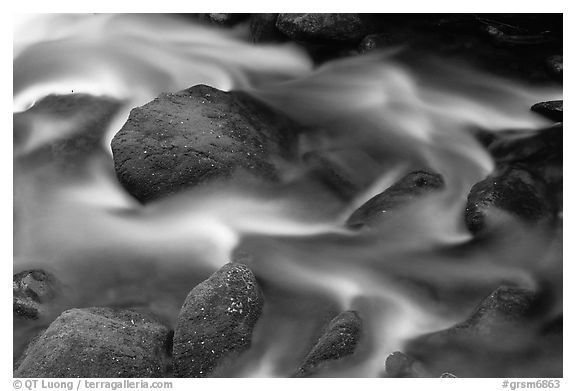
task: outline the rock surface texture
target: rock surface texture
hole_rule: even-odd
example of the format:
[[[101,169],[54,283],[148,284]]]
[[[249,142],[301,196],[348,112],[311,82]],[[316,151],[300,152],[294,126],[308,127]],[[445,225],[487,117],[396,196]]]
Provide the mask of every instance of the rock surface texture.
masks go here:
[[[362,326],[362,322],[356,311],[345,311],[336,316],[328,325],[325,331],[318,341],[307,355],[295,374],[296,377],[303,377],[311,375],[330,362],[353,354],[361,336]]]
[[[512,166],[503,169],[473,186],[468,197],[467,205],[465,211],[465,222],[467,227],[471,232],[476,234],[499,225],[500,217],[503,210],[527,223],[534,223],[550,221],[554,218],[554,211],[548,191],[544,182],[536,175],[530,171],[518,166]]]
[[[59,283],[53,275],[42,270],[35,269],[19,272],[13,276],[13,311],[15,316],[24,318],[35,319],[39,318],[51,301],[57,297],[60,290]]]
[[[330,41],[346,41],[355,42],[360,40],[364,36],[372,31],[376,25],[370,15],[347,13],[349,14],[312,13],[307,14],[279,14],[276,25],[281,32],[290,38],[299,41],[321,42]]]
[[[174,376],[179,377],[197,377],[216,376],[215,369],[229,359],[235,358],[251,346],[252,332],[262,312],[263,296],[251,271],[244,264],[228,263],[209,278],[192,289],[187,297],[179,315],[174,337],[173,353],[174,359]]]
[[[166,371],[170,335],[169,330],[150,316],[129,310],[119,310],[107,308],[70,309],[61,314],[36,341],[30,344],[21,360],[21,364],[15,372],[15,377],[88,377],[103,377],[107,378],[126,377],[162,377]]]
[[[424,171],[415,171],[408,174],[402,178],[396,183],[381,193],[370,199],[353,213],[347,221],[347,225],[352,228],[359,228],[372,225],[382,218],[383,214],[397,209],[409,203],[413,200],[435,191],[440,190],[444,187],[444,182],[442,178],[439,174],[431,173]]]
[[[556,101],[548,101],[539,103],[532,106],[531,110],[542,115],[547,118],[557,122],[563,121],[563,100],[558,100]]]
[[[291,121],[245,93],[239,92],[225,92],[203,85],[198,85],[183,91],[162,95],[145,105],[132,110],[128,120],[112,141],[112,149],[117,177],[126,190],[141,202],[146,202],[213,179],[229,177],[235,170],[242,169],[258,178],[268,181],[279,180],[279,174],[276,163],[284,158],[289,158],[295,146],[297,126]]]

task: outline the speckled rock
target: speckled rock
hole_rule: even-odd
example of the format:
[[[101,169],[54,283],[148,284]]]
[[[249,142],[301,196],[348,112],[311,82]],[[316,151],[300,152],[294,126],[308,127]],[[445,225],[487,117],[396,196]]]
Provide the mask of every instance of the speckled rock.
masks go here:
[[[294,375],[296,377],[305,377],[311,375],[326,366],[331,362],[353,354],[361,336],[362,328],[362,322],[356,311],[345,311],[336,316],[328,325],[326,329],[318,341],[307,355]]]
[[[547,118],[557,122],[563,122],[563,100],[557,100],[555,101],[549,101],[538,103],[532,106],[531,110]]]
[[[320,42],[332,41],[345,42],[357,42],[363,37],[373,31],[377,25],[370,14],[356,14],[350,13],[346,14],[330,13],[310,13],[308,14],[279,14],[276,26],[281,32],[290,38],[297,41]]]
[[[60,284],[53,275],[43,270],[35,269],[20,272],[13,275],[13,310],[14,316],[32,319],[38,319],[46,310],[46,306],[49,306],[51,301],[57,297],[61,290]]]
[[[469,193],[465,212],[465,223],[470,232],[477,234],[488,231],[499,226],[502,222],[503,212],[510,214],[528,224],[553,221],[555,214],[555,210],[545,183],[536,175],[530,171],[519,166],[512,165],[499,170],[482,181],[474,185]]]
[[[27,349],[19,367],[15,372],[14,377],[103,377],[107,378],[126,377],[163,377],[167,366],[167,355],[171,334],[168,329],[157,321],[154,317],[133,311],[105,308],[71,309],[62,313],[34,343]]]
[[[235,358],[250,347],[254,327],[262,312],[263,297],[253,274],[245,265],[237,263],[228,263],[209,278],[195,287],[188,295],[180,312],[174,336],[173,354],[174,358],[174,376],[179,377],[203,377],[214,375],[219,365]]]
[[[384,213],[392,212],[397,209],[404,206],[413,200],[444,188],[444,182],[442,178],[439,174],[422,171],[415,171],[408,174],[402,178],[396,183],[381,193],[370,199],[353,213],[347,221],[347,225],[351,228],[359,228],[376,224],[382,218]]]
[[[132,110],[128,120],[112,140],[112,148],[116,173],[119,180],[129,193],[142,202],[146,202],[210,180],[229,177],[233,172],[239,169],[250,173],[252,177],[267,181],[275,181],[279,179],[276,162],[290,158],[295,146],[297,127],[292,121],[243,92],[225,92],[203,85],[198,85],[183,91],[162,95],[145,105]]]
[[[552,377],[561,374],[561,355],[551,356],[544,344],[540,325],[542,318],[539,297],[532,290],[508,286],[503,286],[497,289],[481,302],[470,317],[450,328],[424,335],[409,341],[405,348],[405,353],[422,364],[429,376],[437,377],[447,372],[458,377]]]

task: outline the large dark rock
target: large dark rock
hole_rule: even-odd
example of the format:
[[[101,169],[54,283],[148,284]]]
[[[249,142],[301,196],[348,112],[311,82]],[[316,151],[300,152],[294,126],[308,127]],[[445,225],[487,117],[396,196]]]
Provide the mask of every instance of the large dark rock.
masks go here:
[[[376,224],[385,214],[392,212],[408,204],[412,201],[429,193],[440,190],[444,187],[444,182],[442,178],[439,174],[431,173],[424,171],[415,171],[408,174],[402,178],[396,183],[381,193],[370,199],[353,213],[347,221],[347,225],[352,228],[359,228]]]
[[[563,100],[558,100],[556,101],[549,101],[538,103],[532,106],[531,110],[542,115],[547,118],[557,122],[563,122]]]
[[[143,203],[207,181],[230,176],[235,170],[242,169],[263,180],[274,181],[279,179],[276,161],[290,156],[295,145],[296,125],[285,117],[243,92],[225,92],[203,85],[197,85],[186,90],[162,95],[145,105],[132,110],[128,120],[111,142],[117,176],[123,186],[136,198]]]
[[[318,341],[307,355],[298,369],[295,374],[296,377],[303,377],[311,375],[326,366],[331,362],[353,354],[361,336],[362,328],[362,322],[356,311],[345,311],[336,316],[328,325],[326,329]]]
[[[173,354],[174,358],[174,376],[179,377],[205,377],[211,375],[215,376],[217,367],[236,357],[250,347],[253,329],[262,311],[263,297],[253,274],[244,264],[230,263],[224,266],[205,281],[196,286],[188,295],[180,312],[174,336]]]
[[[424,335],[409,341],[405,349],[406,353],[423,365],[427,374],[436,377],[448,372],[459,377],[554,377],[561,373],[561,355],[550,355],[539,326],[541,315],[538,298],[532,291],[516,287],[504,286],[499,288],[481,302],[472,315],[467,319],[448,329]]]
[[[61,285],[53,275],[43,270],[36,269],[19,272],[13,276],[13,311],[15,316],[24,318],[37,319],[46,312],[47,308],[51,303],[58,296],[61,291]]]
[[[524,222],[530,224],[553,221],[556,211],[545,182],[534,173],[520,166],[513,165],[501,169],[474,185],[470,190],[465,211],[465,223],[470,232],[477,234],[499,226],[503,220],[503,213],[512,215]]]
[[[168,363],[168,351],[171,334],[168,329],[157,321],[154,317],[133,311],[105,308],[70,309],[61,314],[36,341],[28,347],[19,367],[15,372],[14,377],[103,377],[107,378],[126,377],[163,377]]]
[[[332,41],[343,42],[357,42],[364,36],[374,31],[377,25],[372,16],[365,14],[356,14],[350,13],[346,14],[330,13],[312,13],[308,14],[279,14],[276,26],[281,32],[293,40],[320,43]]]

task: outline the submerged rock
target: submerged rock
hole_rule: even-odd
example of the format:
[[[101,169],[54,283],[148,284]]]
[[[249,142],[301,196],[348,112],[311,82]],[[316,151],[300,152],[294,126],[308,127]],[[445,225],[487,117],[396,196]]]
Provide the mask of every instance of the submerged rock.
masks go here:
[[[344,14],[332,13],[310,13],[308,14],[279,14],[276,26],[281,32],[293,40],[311,42],[324,42],[328,41],[349,42],[357,42],[366,35],[374,31],[377,25],[371,15],[350,13]]]
[[[161,95],[144,106],[133,109],[128,120],[112,140],[112,148],[116,173],[119,180],[129,193],[143,203],[213,179],[228,177],[236,170],[241,169],[262,180],[275,182],[279,177],[276,161],[291,157],[296,140],[297,126],[290,120],[243,92],[225,92],[203,85],[198,85],[180,92]]]
[[[384,213],[392,212],[404,206],[414,200],[427,194],[444,188],[444,182],[441,175],[424,171],[415,171],[406,175],[393,185],[381,193],[370,199],[353,213],[347,221],[347,225],[352,228],[360,228],[364,226],[370,226],[376,223],[380,219]]]
[[[219,365],[236,357],[250,347],[254,327],[262,312],[263,296],[253,274],[245,265],[237,263],[229,263],[190,291],[180,312],[174,336],[173,354],[174,358],[174,376],[179,377],[205,377],[213,374]]]
[[[356,311],[345,311],[336,316],[328,325],[326,329],[318,341],[307,355],[295,374],[296,377],[303,377],[308,376],[319,370],[331,362],[353,354],[360,338],[362,329],[362,322]]]
[[[470,317],[448,329],[424,335],[409,341],[405,350],[408,355],[421,363],[430,376],[439,376],[447,372],[459,377],[537,377],[556,376],[558,372],[557,361],[546,362],[549,356],[547,349],[544,345],[539,325],[540,318],[537,297],[533,291],[517,287],[501,286],[482,301]]]
[[[558,100],[556,101],[551,101],[543,102],[536,104],[531,107],[531,110],[547,118],[557,122],[563,122],[563,100]]]
[[[534,224],[553,220],[555,212],[546,184],[536,175],[530,171],[519,166],[511,166],[503,168],[492,175],[474,185],[470,191],[465,211],[465,223],[470,232],[477,234],[499,225],[503,212],[511,214],[526,223]]]
[[[307,170],[307,174],[321,183],[339,197],[344,200],[350,200],[360,192],[366,189],[378,177],[381,172],[381,166],[376,164],[368,155],[365,151],[355,148],[345,149],[317,150],[307,152],[302,155],[302,160]]]
[[[15,316],[32,319],[37,319],[46,311],[46,307],[50,305],[50,302],[56,298],[61,290],[60,285],[56,278],[51,274],[43,270],[37,269],[19,272],[13,276],[13,311]]]
[[[31,163],[36,158],[44,164],[49,160],[65,165],[67,170],[77,170],[81,162],[88,159],[96,152],[104,152],[103,142],[108,126],[121,107],[121,102],[113,98],[92,96],[85,94],[69,94],[67,95],[50,95],[40,100],[27,110],[13,115],[14,121],[13,131],[14,137],[14,151],[16,156],[28,157]]]
[[[85,378],[96,377],[114,378],[121,377],[162,377],[166,371],[169,342],[171,335],[166,327],[158,322],[154,317],[133,311],[107,308],[70,309],[61,314],[36,341],[28,347],[14,376],[19,377],[81,377]]]

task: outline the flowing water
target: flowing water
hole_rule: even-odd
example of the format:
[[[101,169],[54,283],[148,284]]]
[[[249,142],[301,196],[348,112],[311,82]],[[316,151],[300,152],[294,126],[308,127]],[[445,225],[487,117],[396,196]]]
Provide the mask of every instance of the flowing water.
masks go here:
[[[80,118],[45,115],[28,130],[27,140],[14,146],[14,271],[37,266],[51,271],[66,284],[68,298],[62,308],[108,305],[151,309],[172,326],[188,290],[233,258],[247,263],[262,283],[266,301],[264,313],[256,329],[252,348],[228,375],[241,376],[289,376],[329,318],[344,309],[357,309],[365,322],[365,336],[355,361],[329,376],[379,376],[387,354],[400,349],[409,338],[449,326],[465,318],[480,299],[504,281],[534,288],[542,276],[561,283],[561,248],[553,233],[519,227],[505,239],[481,246],[467,246],[471,239],[463,224],[463,211],[469,188],[493,170],[493,160],[473,137],[470,130],[537,129],[546,123],[528,110],[533,103],[560,98],[560,89],[521,85],[454,64],[406,56],[402,49],[332,61],[316,68],[306,53],[294,44],[254,45],[248,41],[246,26],[220,30],[177,15],[47,15],[24,17],[15,27],[14,58],[14,113],[23,112],[49,94],[83,93],[117,99],[121,107],[87,156],[71,156],[68,170],[40,150],[83,131]],[[142,207],[124,191],[115,178],[109,141],[127,119],[130,109],[150,101],[163,92],[173,92],[203,83],[223,90],[243,90],[283,112],[311,130],[299,141],[302,148],[352,148],[364,153],[352,166],[360,176],[370,171],[370,185],[347,203],[313,186],[301,185],[297,169],[286,176],[286,185],[277,191],[243,187],[235,183],[206,186]],[[447,189],[399,211],[370,232],[349,231],[343,224],[353,210],[413,168],[424,167],[443,174]],[[15,351],[20,351],[31,331],[15,322]]]

